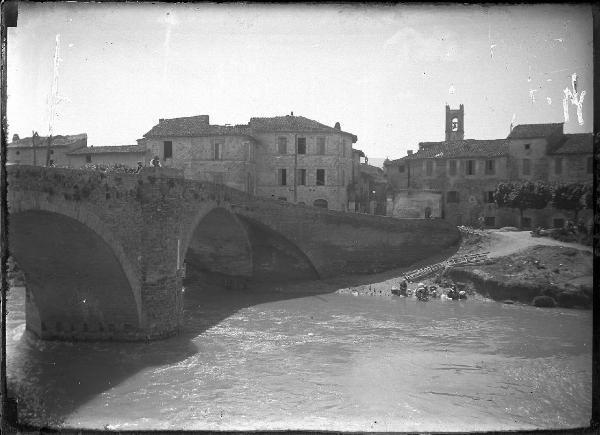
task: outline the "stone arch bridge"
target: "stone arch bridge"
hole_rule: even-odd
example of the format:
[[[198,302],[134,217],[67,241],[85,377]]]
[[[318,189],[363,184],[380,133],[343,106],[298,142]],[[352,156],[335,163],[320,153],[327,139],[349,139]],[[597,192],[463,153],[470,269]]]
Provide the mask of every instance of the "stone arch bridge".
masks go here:
[[[384,217],[338,212],[255,197],[225,186],[185,179],[179,171],[167,168],[145,168],[140,174],[106,173],[91,171],[16,165],[8,167],[9,251],[26,275],[26,328],[42,338],[75,340],[100,339],[134,340],[160,338],[174,334],[180,329],[183,316],[183,277],[186,264],[239,285],[249,281],[263,281],[324,278],[344,274],[365,274],[408,265],[433,255],[459,242],[458,230],[443,220],[393,219]]]

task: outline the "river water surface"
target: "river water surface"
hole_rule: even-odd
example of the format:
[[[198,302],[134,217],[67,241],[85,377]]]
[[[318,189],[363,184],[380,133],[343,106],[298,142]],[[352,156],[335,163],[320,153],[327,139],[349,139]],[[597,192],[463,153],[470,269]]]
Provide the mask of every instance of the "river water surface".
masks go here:
[[[252,294],[227,291],[187,289],[185,331],[175,338],[148,343],[75,343],[39,341],[24,331],[24,288],[15,288],[10,291],[8,326],[8,375],[10,392],[18,398],[20,421],[38,425],[120,429],[273,429],[411,431],[520,429],[588,426],[591,415],[592,312],[560,308],[545,309],[476,300],[420,302],[414,299],[324,294],[318,295]]]

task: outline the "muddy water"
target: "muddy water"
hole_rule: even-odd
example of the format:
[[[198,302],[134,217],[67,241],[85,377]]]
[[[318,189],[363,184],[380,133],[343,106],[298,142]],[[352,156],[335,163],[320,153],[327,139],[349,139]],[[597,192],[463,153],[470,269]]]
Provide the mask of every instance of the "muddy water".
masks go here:
[[[11,290],[8,338],[8,374],[11,393],[19,398],[19,416],[24,422],[74,427],[128,429],[311,429],[409,431],[514,429],[587,426],[591,415],[592,311],[537,308],[471,300],[418,302],[414,299],[369,297],[330,294],[314,295],[253,294],[192,289],[186,291],[186,327],[180,337],[151,343],[77,343],[41,342],[24,333],[23,289]]]

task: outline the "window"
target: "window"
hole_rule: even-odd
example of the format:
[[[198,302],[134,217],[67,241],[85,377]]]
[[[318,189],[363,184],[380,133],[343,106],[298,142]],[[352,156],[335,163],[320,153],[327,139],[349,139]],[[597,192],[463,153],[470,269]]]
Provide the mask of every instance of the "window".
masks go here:
[[[278,137],[278,150],[279,154],[287,154],[287,137]]]
[[[16,155],[20,155],[20,151],[16,151]]]
[[[474,175],[475,173],[475,161],[473,160],[467,160],[466,165],[466,175]]]
[[[54,154],[54,150],[50,150],[50,154],[53,155]]]
[[[328,208],[328,204],[327,200],[323,199],[318,199],[313,202],[313,206],[327,209]]]
[[[454,176],[456,175],[457,171],[457,161],[455,160],[450,160],[449,163],[449,175]]]
[[[325,185],[325,169],[317,169],[316,174],[316,184],[317,186],[321,186]]]
[[[524,149],[526,150],[530,150],[530,144],[526,143],[528,144],[524,144]]]
[[[530,217],[523,217],[521,223],[523,228],[530,228],[532,224],[532,221]]]
[[[485,172],[487,175],[491,175],[495,174],[495,161],[493,160],[486,160],[485,167]]]
[[[168,158],[172,158],[173,154],[172,149],[172,141],[164,141],[163,144],[163,157],[165,161]]]
[[[300,154],[306,154],[306,138],[302,137],[297,139],[297,153]]]
[[[285,168],[282,168],[278,169],[278,184],[282,186],[288,185],[287,184],[287,172]]]
[[[346,141],[344,140],[342,140],[342,157],[345,157],[346,155]]]
[[[218,143],[214,143],[214,160],[221,160],[222,158],[222,144]]]
[[[458,131],[458,118],[454,117],[456,118],[452,118],[451,123],[451,130],[455,132]]]
[[[325,155],[325,137],[317,137],[317,154],[320,155]]]
[[[399,165],[398,170],[401,174],[402,173],[405,171],[405,165]]]
[[[564,219],[560,218],[556,218],[554,219],[553,220],[553,228],[563,228],[565,223]]]
[[[485,202],[488,203],[495,203],[494,196],[495,191],[488,191],[486,192],[485,193]]]
[[[459,196],[457,191],[448,191],[447,194],[447,203],[458,203],[459,201]]]
[[[345,170],[342,170],[341,177],[341,185],[344,186],[345,186],[346,183],[345,178]]]
[[[593,173],[593,159],[592,157],[588,157],[587,160],[587,173],[589,174]]]
[[[530,159],[523,159],[522,164],[522,174],[525,175],[530,175],[531,171],[530,163]]]
[[[278,200],[283,201],[287,201],[287,197],[283,197],[282,195],[282,197],[278,197]]]
[[[252,143],[248,142],[245,142],[247,151],[248,161],[254,161],[254,147]]]
[[[251,174],[249,172],[247,175],[246,190],[247,192],[252,193],[254,192],[253,179]]]
[[[486,227],[494,227],[496,226],[495,221],[495,217],[484,217],[484,223]]]
[[[86,163],[91,163],[92,161],[92,156],[88,154],[88,155],[85,156],[86,160]]]
[[[560,157],[556,157],[554,161],[554,166],[555,174],[558,175],[562,173],[562,158]]]
[[[426,174],[427,176],[431,176],[433,171],[433,161],[429,160],[427,160],[426,163]]]
[[[297,185],[306,185],[306,169],[297,169],[297,175],[296,173],[297,179]]]

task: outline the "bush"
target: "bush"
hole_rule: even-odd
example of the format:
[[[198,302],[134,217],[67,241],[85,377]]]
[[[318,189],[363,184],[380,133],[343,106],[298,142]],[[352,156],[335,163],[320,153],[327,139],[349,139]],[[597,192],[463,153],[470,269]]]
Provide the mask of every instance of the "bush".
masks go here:
[[[556,303],[555,299],[549,296],[535,296],[531,304],[537,307],[556,307]]]

